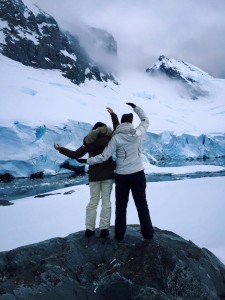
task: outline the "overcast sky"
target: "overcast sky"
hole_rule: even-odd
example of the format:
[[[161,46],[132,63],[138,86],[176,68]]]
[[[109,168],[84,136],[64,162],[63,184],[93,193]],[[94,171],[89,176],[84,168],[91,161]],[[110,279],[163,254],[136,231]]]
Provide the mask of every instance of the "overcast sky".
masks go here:
[[[54,16],[60,25],[70,29],[74,28],[78,28],[81,23],[104,29],[112,33],[117,42],[119,59],[122,65],[135,67],[140,70],[144,70],[155,62],[161,54],[171,58],[188,62],[193,64],[207,72],[212,76],[225,78],[225,0],[112,0],[31,0],[44,10]]]

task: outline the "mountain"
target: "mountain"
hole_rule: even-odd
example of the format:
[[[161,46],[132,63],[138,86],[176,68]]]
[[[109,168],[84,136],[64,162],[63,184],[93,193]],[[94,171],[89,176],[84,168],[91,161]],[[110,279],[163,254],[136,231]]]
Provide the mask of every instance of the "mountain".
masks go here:
[[[80,44],[78,37],[74,36],[68,32],[62,31],[54,18],[43,11],[36,6],[31,10],[20,0],[0,0],[0,7],[1,14],[0,19],[1,24],[0,35],[0,53],[27,66],[31,66],[35,68],[52,69],[60,70],[63,76],[70,79],[74,84],[79,84],[85,81],[85,79],[93,79],[101,81],[115,80],[113,75],[103,69],[102,66],[98,66],[88,55],[84,49]],[[112,35],[108,34],[106,39],[104,35],[103,44],[106,50],[116,53]],[[96,29],[92,29],[94,36],[99,38],[101,30]],[[110,40],[108,45],[106,41]]]
[[[93,27],[90,27],[90,31],[92,43],[95,45],[98,50],[101,49],[105,50],[105,52],[110,54],[113,55],[117,55],[117,44],[113,36],[105,30]]]
[[[208,91],[205,88],[208,82],[209,82],[214,78],[208,74],[195,66],[189,63],[181,61],[177,61],[173,59],[165,57],[164,55],[160,55],[156,63],[155,63],[150,67],[145,70],[151,76],[156,76],[160,75],[165,76],[173,80],[182,84],[190,97],[195,100],[201,97],[205,97],[209,95]]]

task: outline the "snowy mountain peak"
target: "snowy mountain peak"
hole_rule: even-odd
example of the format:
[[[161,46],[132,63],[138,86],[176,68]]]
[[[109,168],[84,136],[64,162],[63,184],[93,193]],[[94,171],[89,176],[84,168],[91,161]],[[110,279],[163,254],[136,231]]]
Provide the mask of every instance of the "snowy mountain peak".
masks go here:
[[[101,81],[114,80],[113,76],[95,63],[88,55],[84,49],[80,44],[78,38],[60,29],[56,21],[53,17],[39,9],[37,6],[31,5],[27,6],[20,0],[14,0],[12,1],[1,1],[0,6],[1,13],[0,24],[0,53],[12,59],[20,62],[25,65],[37,68],[50,69],[57,69],[61,71],[63,76],[70,79],[73,83],[78,84],[84,82],[86,78]]]
[[[188,93],[192,99],[196,99],[202,96],[207,96],[208,92],[204,90],[203,86],[205,85],[207,81],[210,81],[214,78],[199,68],[189,63],[182,61],[178,61],[174,59],[165,57],[164,55],[160,55],[156,63],[155,63],[145,71],[151,75],[163,75],[177,81],[181,82],[186,89]]]
[[[165,70],[163,71],[174,69],[172,70],[177,70],[180,74],[182,76],[187,76],[197,79],[200,77],[207,79],[212,79],[213,77],[199,68],[189,63],[182,61],[178,61],[174,59],[170,58],[165,57],[167,56],[162,55],[158,57],[158,61],[151,66],[151,67],[146,70],[147,72],[151,72],[159,70]]]

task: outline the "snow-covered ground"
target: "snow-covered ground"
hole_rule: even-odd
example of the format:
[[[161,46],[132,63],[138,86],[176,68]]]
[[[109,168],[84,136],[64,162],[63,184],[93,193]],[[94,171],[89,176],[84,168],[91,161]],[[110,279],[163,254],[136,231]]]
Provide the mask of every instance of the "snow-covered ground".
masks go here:
[[[72,84],[68,79],[64,78],[60,72],[56,70],[43,70],[25,66],[20,63],[7,58],[0,54],[0,63],[1,67],[0,82],[1,97],[0,102],[2,111],[1,118],[1,126],[13,126],[15,120],[30,126],[47,125],[57,125],[65,123],[69,120],[73,120],[93,124],[98,120],[109,123],[109,116],[105,108],[108,106],[112,107],[120,118],[123,113],[129,113],[132,110],[124,103],[129,102],[133,102],[144,108],[151,122],[149,131],[158,133],[165,131],[171,131],[177,133],[187,133],[195,135],[206,133],[224,132],[225,128],[224,118],[225,110],[225,79],[211,79],[206,87],[210,90],[210,96],[206,98],[201,98],[196,101],[179,96],[179,86],[169,81],[150,78],[143,70],[143,73],[131,71],[127,71],[121,74],[118,86],[109,82],[87,81],[79,86]],[[138,123],[138,118],[135,118],[134,122]]]
[[[205,247],[215,254],[225,264],[225,220],[224,216],[225,206],[225,177],[216,177],[214,178],[204,178],[164,182],[147,183],[147,197],[153,225],[161,229],[169,230],[174,232],[188,240],[190,240],[200,247]],[[55,195],[39,198],[29,197],[14,201],[14,205],[8,206],[0,207],[0,251],[9,250],[21,246],[38,242],[55,237],[64,237],[71,233],[85,229],[85,209],[89,199],[89,188],[86,184],[58,190]],[[139,224],[137,212],[131,195],[127,212],[127,224]],[[112,212],[111,225],[114,225],[115,217],[115,195],[113,190],[111,199],[112,201]],[[99,217],[99,204],[96,228],[98,227]],[[70,194],[63,194],[70,191],[74,191]]]

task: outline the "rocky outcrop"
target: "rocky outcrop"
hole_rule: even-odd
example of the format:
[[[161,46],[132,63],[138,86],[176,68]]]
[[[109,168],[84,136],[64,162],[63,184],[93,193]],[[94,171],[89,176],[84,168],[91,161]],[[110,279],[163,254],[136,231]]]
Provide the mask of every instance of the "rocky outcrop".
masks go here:
[[[30,175],[30,178],[33,179],[43,179],[44,177],[44,172],[42,171],[38,172],[37,172]]]
[[[3,173],[5,174],[0,174],[0,183],[1,181],[4,182],[9,182],[13,180],[15,178],[9,173]]]
[[[200,97],[204,97],[209,95],[205,88],[207,84],[206,82],[213,78],[208,74],[200,69],[189,63],[181,61],[177,61],[173,59],[165,57],[166,56],[162,55],[158,57],[158,61],[148,68],[146,70],[147,73],[152,76],[156,76],[161,75],[171,79],[182,84],[187,93],[191,98],[195,100]]]
[[[6,0],[0,2],[1,20],[0,37],[0,52],[4,55],[25,65],[37,68],[50,69],[57,69],[61,71],[63,76],[70,79],[73,83],[78,84],[84,82],[86,78],[101,81],[114,80],[114,77],[108,72],[97,66],[95,62],[89,57],[84,49],[80,44],[78,38],[67,32],[63,32],[59,27],[55,19],[37,7],[32,11],[20,0]]]
[[[15,204],[7,200],[0,200],[0,206],[9,206]]]
[[[55,238],[36,244],[19,248],[11,251],[0,253],[0,299],[44,299],[48,300],[65,299],[87,299],[91,300],[132,299],[188,300],[192,299],[213,300],[225,299],[225,266],[207,249],[203,249],[173,233],[155,228],[155,238],[148,242],[142,241],[139,226],[128,226],[126,237],[122,242],[118,242],[113,239],[113,228],[110,228],[110,238],[104,240],[97,237],[85,238],[83,232],[78,232],[70,235],[65,238]]]

